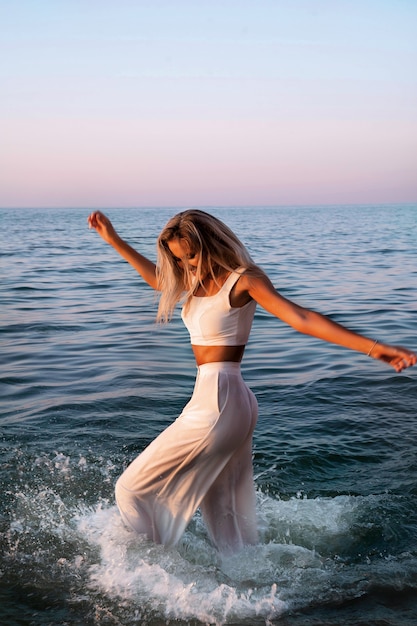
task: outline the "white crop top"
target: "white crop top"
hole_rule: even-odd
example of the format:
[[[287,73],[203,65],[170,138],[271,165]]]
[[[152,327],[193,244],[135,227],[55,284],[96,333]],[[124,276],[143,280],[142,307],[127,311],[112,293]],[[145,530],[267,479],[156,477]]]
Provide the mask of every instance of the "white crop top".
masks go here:
[[[232,272],[218,292],[212,296],[192,296],[185,313],[183,306],[181,316],[190,334],[191,344],[205,346],[235,346],[246,345],[248,340],[257,303],[253,299],[241,307],[232,307],[230,303],[230,291],[239,278],[244,268],[240,268],[236,272]]]

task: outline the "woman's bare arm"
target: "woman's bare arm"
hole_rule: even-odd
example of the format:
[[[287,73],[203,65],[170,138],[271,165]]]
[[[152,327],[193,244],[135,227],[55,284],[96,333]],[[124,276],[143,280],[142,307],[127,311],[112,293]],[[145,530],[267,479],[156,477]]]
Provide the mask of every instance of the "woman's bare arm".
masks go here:
[[[321,314],[304,308],[285,298],[277,292],[270,281],[266,276],[253,278],[247,276],[243,276],[242,286],[256,302],[266,310],[290,325],[298,331],[318,338],[365,354],[388,363],[398,372],[417,363],[417,355],[406,348],[380,343],[370,338],[351,331]]]
[[[142,255],[133,248],[120,237],[115,230],[110,220],[101,212],[95,210],[88,218],[88,223],[90,228],[94,228],[102,238],[114,248],[143,278],[152,288],[157,289],[156,268],[154,263]]]

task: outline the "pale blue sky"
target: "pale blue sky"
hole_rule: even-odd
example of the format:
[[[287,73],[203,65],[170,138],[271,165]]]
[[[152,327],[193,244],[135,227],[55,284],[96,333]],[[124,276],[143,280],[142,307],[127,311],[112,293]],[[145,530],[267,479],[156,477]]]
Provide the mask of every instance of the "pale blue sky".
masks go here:
[[[0,79],[2,85],[0,107],[0,206],[100,206],[339,203],[417,201],[417,2],[413,0],[346,1],[328,0],[133,1],[0,1]]]

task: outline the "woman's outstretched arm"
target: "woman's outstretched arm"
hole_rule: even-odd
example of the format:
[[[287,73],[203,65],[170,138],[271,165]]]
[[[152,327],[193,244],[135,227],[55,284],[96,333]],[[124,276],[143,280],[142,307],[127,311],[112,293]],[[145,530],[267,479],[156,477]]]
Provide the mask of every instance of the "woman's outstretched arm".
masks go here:
[[[243,284],[252,298],[266,310],[290,325],[298,331],[318,338],[365,354],[388,363],[398,372],[417,363],[417,355],[406,348],[381,343],[370,338],[351,331],[321,314],[304,308],[281,296],[275,289],[270,281],[266,276],[262,277],[251,278],[244,276]]]
[[[152,288],[157,289],[156,267],[154,263],[139,253],[128,244],[118,235],[109,219],[104,214],[99,211],[94,211],[88,218],[88,223],[90,228],[94,228],[102,238],[114,248],[129,264],[133,266],[136,270]]]

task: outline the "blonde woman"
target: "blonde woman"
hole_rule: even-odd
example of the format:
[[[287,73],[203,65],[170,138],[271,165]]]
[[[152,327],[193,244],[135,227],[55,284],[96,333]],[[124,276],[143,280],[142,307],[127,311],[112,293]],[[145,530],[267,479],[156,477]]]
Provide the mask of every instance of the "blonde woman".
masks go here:
[[[257,403],[253,394],[242,379],[240,367],[257,304],[298,331],[343,346],[388,363],[398,372],[416,363],[416,355],[407,349],[384,344],[353,332],[322,315],[299,306],[280,295],[262,270],[254,264],[244,245],[224,223],[203,211],[187,210],[173,217],[161,232],[157,242],[157,265],[144,257],[119,237],[108,218],[100,212],[93,212],[88,219],[89,225],[125,259],[131,264],[151,287],[160,292],[158,320],[168,322],[177,303],[182,302],[182,318],[189,331],[198,371],[193,395],[179,417],[148,446],[128,467],[116,483],[116,500],[123,519],[127,525],[155,542],[170,546],[177,543],[196,509],[200,507],[212,541],[221,553],[233,553],[245,545],[257,543],[255,496],[252,468],[252,437],[257,418]]]

